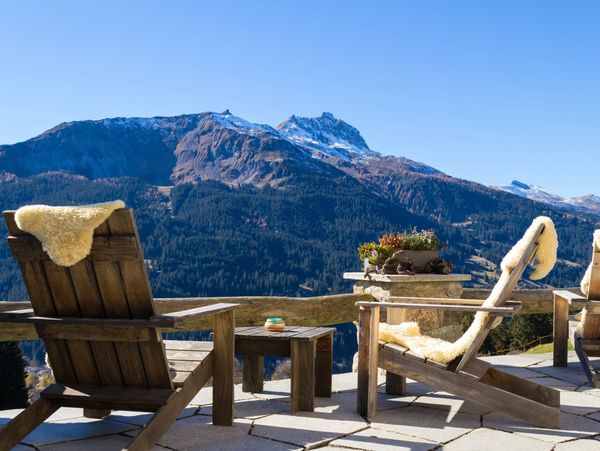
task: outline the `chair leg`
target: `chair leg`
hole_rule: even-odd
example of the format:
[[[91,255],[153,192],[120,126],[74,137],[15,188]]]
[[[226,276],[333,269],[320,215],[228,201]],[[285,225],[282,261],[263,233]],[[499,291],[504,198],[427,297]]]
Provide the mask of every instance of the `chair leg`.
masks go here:
[[[175,392],[150,420],[141,431],[129,444],[124,450],[133,451],[145,451],[151,449],[154,445],[176,420],[179,415],[195,395],[195,393],[186,394],[182,389],[181,391]]]
[[[577,355],[581,363],[583,369],[591,385],[596,388],[600,388],[600,381],[592,365],[591,364],[587,355],[581,346],[581,342],[582,338],[580,334],[576,333],[574,335],[574,347]]]
[[[395,374],[389,371],[386,371],[386,393],[392,395],[404,395],[406,388],[406,378],[403,376]]]
[[[207,382],[213,374],[213,356],[209,356],[197,367],[185,381],[182,387],[173,393],[154,415],[141,431],[129,444],[124,450],[135,451],[145,451],[150,449],[176,420],[182,411],[187,407],[190,402],[198,392]]]
[[[60,406],[57,401],[44,398],[40,398],[28,407],[3,427],[0,430],[0,449],[10,449],[15,446],[25,437],[57,410]]]

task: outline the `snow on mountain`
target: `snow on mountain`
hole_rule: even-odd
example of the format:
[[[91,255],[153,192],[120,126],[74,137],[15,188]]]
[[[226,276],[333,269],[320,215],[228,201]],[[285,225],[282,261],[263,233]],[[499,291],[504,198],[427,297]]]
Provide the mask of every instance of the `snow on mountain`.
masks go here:
[[[97,120],[64,122],[29,140],[11,145],[0,145],[0,174],[0,183],[12,177],[22,177],[55,171],[81,175],[91,179],[127,176],[137,177],[156,185],[192,182],[213,179],[232,184],[246,184],[279,186],[281,182],[300,172],[328,173],[336,170],[344,172],[373,186],[386,187],[390,179],[409,172],[430,175],[441,174],[435,168],[401,157],[385,156],[371,150],[357,129],[329,113],[313,118],[292,116],[275,128],[267,125],[253,123],[232,114],[228,109],[222,113],[208,112],[171,117],[133,118],[120,117]]]
[[[510,185],[500,186],[492,186],[492,188],[508,192],[532,200],[551,205],[555,207],[567,210],[600,215],[600,197],[593,194],[569,198],[560,195],[552,192],[538,185],[530,185],[517,180],[513,180]]]
[[[370,149],[358,130],[342,120],[336,118],[330,113],[324,112],[320,117],[310,118],[293,115],[275,128],[277,131],[289,141],[307,150],[311,153],[324,156],[330,156],[349,161],[356,159],[363,159],[371,157],[380,156],[380,154]]]
[[[229,110],[226,110],[222,113],[210,113],[210,114],[214,121],[226,128],[233,130],[254,134],[257,132],[263,132],[277,134],[276,130],[271,126],[263,124],[255,124],[233,115]]]

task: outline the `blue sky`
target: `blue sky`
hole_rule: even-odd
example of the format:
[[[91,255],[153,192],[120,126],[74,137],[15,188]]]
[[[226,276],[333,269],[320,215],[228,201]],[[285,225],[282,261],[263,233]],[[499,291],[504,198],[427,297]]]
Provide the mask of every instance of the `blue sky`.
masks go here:
[[[600,2],[506,1],[262,1],[60,1],[44,2],[4,0],[0,5],[0,143],[12,143],[32,137],[62,121],[110,117],[168,115],[228,109],[250,121],[275,125],[293,113],[313,117],[327,110],[359,128],[371,148],[386,154],[401,155],[427,163],[452,175],[490,184],[503,184],[515,179],[538,184],[568,196],[600,192]]]

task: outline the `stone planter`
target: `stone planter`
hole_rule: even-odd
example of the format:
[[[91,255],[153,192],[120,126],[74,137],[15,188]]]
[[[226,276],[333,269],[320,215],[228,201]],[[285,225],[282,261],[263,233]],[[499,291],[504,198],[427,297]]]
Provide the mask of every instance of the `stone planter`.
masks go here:
[[[399,250],[394,253],[393,257],[402,263],[412,263],[413,269],[416,273],[425,270],[426,265],[438,257],[438,251],[420,250]]]

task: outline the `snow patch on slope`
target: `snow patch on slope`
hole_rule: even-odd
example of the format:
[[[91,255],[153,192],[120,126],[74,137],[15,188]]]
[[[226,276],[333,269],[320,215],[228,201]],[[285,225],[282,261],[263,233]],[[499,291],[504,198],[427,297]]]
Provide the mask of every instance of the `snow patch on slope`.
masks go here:
[[[209,113],[214,121],[226,128],[238,131],[246,132],[252,134],[259,132],[263,132],[277,134],[276,130],[270,126],[265,124],[256,124],[231,114],[229,110],[227,110],[222,113]]]

